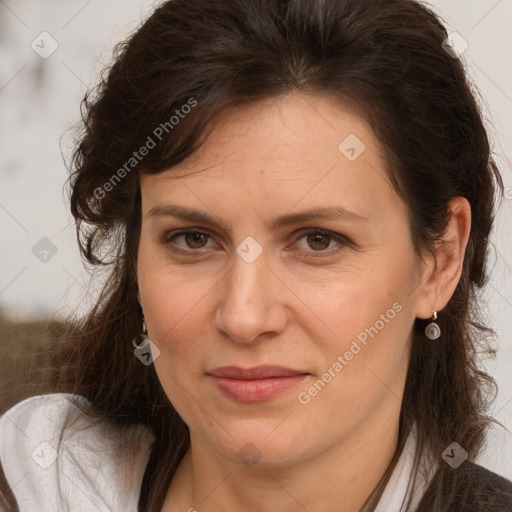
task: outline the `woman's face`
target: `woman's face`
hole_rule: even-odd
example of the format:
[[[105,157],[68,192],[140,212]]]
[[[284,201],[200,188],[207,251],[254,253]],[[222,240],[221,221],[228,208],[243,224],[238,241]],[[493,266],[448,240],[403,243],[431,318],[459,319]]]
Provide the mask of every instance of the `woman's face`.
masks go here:
[[[375,136],[360,118],[326,97],[293,94],[225,111],[202,148],[188,160],[164,173],[141,176],[142,224],[138,262],[139,291],[150,339],[161,351],[154,364],[165,393],[191,430],[192,443],[235,463],[276,465],[301,462],[362,434],[397,426],[409,355],[411,331],[422,297],[421,273],[412,245],[406,207],[390,184]],[[181,213],[194,212],[195,218],[175,214],[179,208]]]

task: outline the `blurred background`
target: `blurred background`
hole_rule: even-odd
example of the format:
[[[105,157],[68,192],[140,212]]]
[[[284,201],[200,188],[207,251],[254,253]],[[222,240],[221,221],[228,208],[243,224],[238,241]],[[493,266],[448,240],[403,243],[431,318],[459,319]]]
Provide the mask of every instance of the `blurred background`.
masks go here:
[[[113,46],[136,29],[160,2],[143,0],[0,0],[0,414],[21,399],[45,391],[26,378],[40,366],[48,350],[48,341],[62,335],[67,317],[85,312],[95,296],[95,285],[89,283],[90,275],[81,262],[65,195],[66,167],[73,141],[72,129],[80,120],[80,103],[87,89],[96,83],[99,72],[110,63]],[[490,342],[497,351],[495,358],[485,359],[482,364],[497,380],[499,393],[490,413],[508,429],[512,430],[512,181],[512,69],[510,65],[512,53],[512,0],[436,0],[427,3],[442,17],[450,31],[458,33],[452,37],[452,47],[460,53],[472,81],[480,92],[480,100],[492,141],[495,156],[507,187],[493,236],[492,279],[481,295],[487,305],[488,324],[496,330],[497,336]],[[495,427],[489,434],[486,448],[478,463],[512,480],[512,434],[505,429]]]

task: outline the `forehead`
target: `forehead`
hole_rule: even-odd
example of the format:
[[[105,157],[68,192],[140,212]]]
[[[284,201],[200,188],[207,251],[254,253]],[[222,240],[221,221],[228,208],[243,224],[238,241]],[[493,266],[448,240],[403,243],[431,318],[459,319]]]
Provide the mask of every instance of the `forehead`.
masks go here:
[[[152,175],[141,175],[143,215],[158,204],[167,203],[186,205],[221,211],[232,216],[246,209],[264,209],[268,213],[323,206],[340,206],[364,216],[374,214],[380,210],[383,217],[388,207],[399,207],[397,195],[390,182],[378,140],[362,118],[327,96],[308,96],[295,93],[228,109],[211,125],[208,138],[199,150],[185,161],[164,172]]]

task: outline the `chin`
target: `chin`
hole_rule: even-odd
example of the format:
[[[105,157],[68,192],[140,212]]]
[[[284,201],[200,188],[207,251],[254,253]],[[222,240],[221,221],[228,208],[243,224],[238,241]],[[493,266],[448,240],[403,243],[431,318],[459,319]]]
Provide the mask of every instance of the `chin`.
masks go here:
[[[215,439],[210,439],[209,443],[218,454],[231,462],[249,467],[269,468],[301,462],[308,458],[307,452],[311,451],[312,446],[308,447],[309,441],[303,429],[280,428],[279,425],[282,419],[278,420],[273,419],[264,421],[247,420],[231,424],[228,433],[222,430]]]

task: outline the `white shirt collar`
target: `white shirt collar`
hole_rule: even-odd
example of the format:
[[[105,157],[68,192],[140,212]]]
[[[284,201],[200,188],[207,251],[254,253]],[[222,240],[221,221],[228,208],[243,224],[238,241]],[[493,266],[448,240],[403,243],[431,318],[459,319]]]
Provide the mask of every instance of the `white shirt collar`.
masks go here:
[[[412,475],[417,441],[416,436],[416,425],[414,425],[406,441],[404,448],[374,512],[401,512],[405,510],[405,506],[411,493]],[[436,470],[436,464],[431,461],[428,463],[425,457],[421,461],[418,472],[415,492],[412,497],[411,506],[412,510],[416,509]]]

